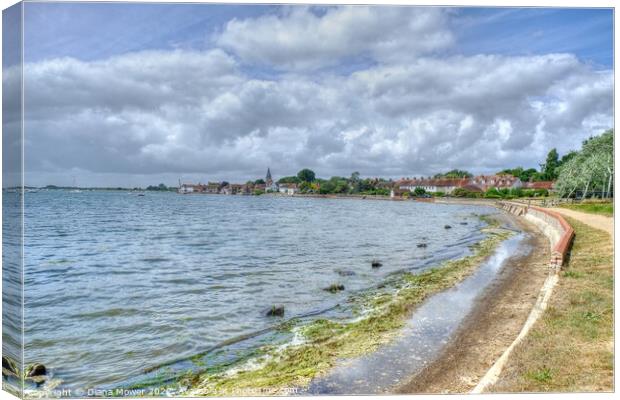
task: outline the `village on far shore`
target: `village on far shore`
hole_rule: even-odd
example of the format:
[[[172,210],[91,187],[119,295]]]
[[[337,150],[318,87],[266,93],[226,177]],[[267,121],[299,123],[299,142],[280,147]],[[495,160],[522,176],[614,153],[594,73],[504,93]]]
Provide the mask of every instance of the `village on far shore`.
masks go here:
[[[192,184],[179,182],[178,193],[185,194],[259,195],[269,193],[293,196],[298,195],[352,195],[401,197],[415,197],[424,198],[445,196],[499,198],[508,196],[517,197],[528,197],[547,196],[553,189],[554,181],[523,181],[517,176],[504,172],[493,175],[482,175],[474,176],[466,171],[454,170],[444,174],[438,174],[433,177],[404,177],[398,180],[375,178],[361,179],[358,172],[353,173],[350,178],[333,177],[328,180],[316,178],[314,172],[308,169],[303,169],[295,176],[284,177],[277,181],[273,179],[270,168],[268,168],[265,178],[247,182],[243,184],[224,182],[213,182]]]
[[[541,169],[519,167],[504,169],[494,174],[476,176],[468,171],[456,169],[426,177],[403,177],[397,180],[381,178],[361,178],[360,172],[353,172],[350,177],[334,176],[328,179],[317,178],[313,170],[304,168],[294,176],[286,176],[274,181],[269,167],[264,178],[242,184],[233,184],[226,182],[213,182],[193,184],[180,182],[176,192],[183,194],[201,194],[258,195],[268,193],[292,196],[296,195],[315,196],[327,195],[336,196],[372,196],[398,199],[409,198],[418,199],[447,196],[454,197],[504,199],[527,197],[544,197],[548,196],[585,199],[589,198],[608,199],[613,196],[613,130],[608,130],[597,136],[593,136],[583,141],[581,150],[570,151],[561,157],[555,148],[549,151],[544,162],[539,165]],[[160,184],[161,189],[154,186],[154,190],[172,190]]]

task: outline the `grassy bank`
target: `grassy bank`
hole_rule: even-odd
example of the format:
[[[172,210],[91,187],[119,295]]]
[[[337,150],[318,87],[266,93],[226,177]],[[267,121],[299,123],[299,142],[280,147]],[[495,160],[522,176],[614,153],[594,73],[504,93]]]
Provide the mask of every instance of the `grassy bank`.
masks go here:
[[[613,391],[613,246],[609,235],[572,219],[566,218],[575,230],[576,235],[569,263],[561,274],[559,282],[553,293],[548,309],[525,340],[517,347],[499,381],[492,390],[500,392],[564,392],[587,391]]]
[[[561,207],[577,211],[594,214],[602,215],[606,216],[613,217],[613,203],[594,203],[574,204],[570,204],[562,205]]]
[[[419,274],[406,273],[383,289],[354,300],[359,305],[356,318],[346,323],[322,319],[305,326],[297,326],[293,323],[291,328],[298,338],[297,344],[278,349],[264,348],[261,356],[234,369],[218,373],[204,373],[187,376],[179,384],[195,389],[189,394],[196,395],[225,395],[286,393],[287,388],[306,385],[313,378],[328,370],[339,359],[358,356],[372,351],[389,340],[403,325],[413,309],[429,296],[454,285],[473,272],[482,261],[490,255],[499,243],[512,234],[508,231],[497,229],[498,223],[494,221],[487,229],[488,237],[474,246],[472,255],[447,262],[440,266]]]

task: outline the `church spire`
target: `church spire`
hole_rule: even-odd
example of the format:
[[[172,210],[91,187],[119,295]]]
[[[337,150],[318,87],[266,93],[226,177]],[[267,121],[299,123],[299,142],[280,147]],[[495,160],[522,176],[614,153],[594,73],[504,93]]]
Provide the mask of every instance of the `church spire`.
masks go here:
[[[267,172],[267,173],[265,181],[268,182],[272,182],[272,178],[269,166]]]

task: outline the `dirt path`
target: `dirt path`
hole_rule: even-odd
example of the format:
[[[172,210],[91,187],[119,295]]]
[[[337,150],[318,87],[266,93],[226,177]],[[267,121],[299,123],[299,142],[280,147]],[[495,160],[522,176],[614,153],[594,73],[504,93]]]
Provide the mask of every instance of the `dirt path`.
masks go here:
[[[529,233],[526,243],[531,249],[530,254],[512,257],[503,269],[493,285],[479,300],[474,310],[467,318],[467,322],[461,326],[454,338],[445,348],[441,355],[407,383],[396,389],[397,393],[469,393],[489,368],[511,343],[520,331],[536,300],[540,289],[548,273],[547,267],[549,258],[548,240],[530,224],[522,220],[515,220],[519,227]]]
[[[585,213],[565,208],[561,208],[552,208],[552,210],[557,212],[563,215],[573,218],[579,221],[596,229],[602,230],[606,232],[613,238],[613,218],[601,215]]]

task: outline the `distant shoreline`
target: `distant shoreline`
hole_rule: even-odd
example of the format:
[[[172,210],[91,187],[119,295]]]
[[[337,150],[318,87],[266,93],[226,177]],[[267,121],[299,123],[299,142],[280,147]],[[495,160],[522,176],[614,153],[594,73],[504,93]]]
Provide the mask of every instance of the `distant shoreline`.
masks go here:
[[[488,205],[493,206],[498,199],[472,198],[448,197],[403,197],[399,196],[395,197],[391,197],[387,195],[344,194],[338,194],[298,193],[291,195],[275,192],[264,193],[259,195],[249,194],[198,193],[181,193],[171,190],[153,190],[121,188],[105,188],[65,187],[49,188],[24,186],[25,192],[35,193],[41,191],[65,191],[78,190],[88,192],[102,191],[109,192],[120,191],[125,192],[148,193],[165,193],[195,196],[206,196],[239,197],[260,197],[305,198],[332,199],[376,200],[383,201],[408,201],[426,203],[451,204],[472,205]],[[6,192],[13,192],[19,190],[21,187],[9,187],[1,189]]]

